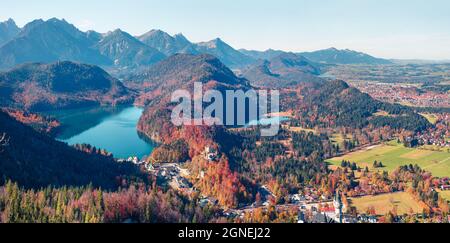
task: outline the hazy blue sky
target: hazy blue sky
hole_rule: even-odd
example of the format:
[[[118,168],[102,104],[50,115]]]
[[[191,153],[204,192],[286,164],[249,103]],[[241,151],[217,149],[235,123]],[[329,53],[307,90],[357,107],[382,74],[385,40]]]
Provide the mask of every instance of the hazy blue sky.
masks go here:
[[[450,1],[446,0],[273,0],[116,0],[42,0],[36,1],[22,0],[2,1],[0,11],[0,21],[12,17],[20,26],[36,18],[47,19],[53,17],[64,18],[83,30],[92,29],[102,32],[120,28],[134,35],[138,35],[155,28],[164,30],[172,34],[181,32],[192,41],[198,42],[220,37],[234,47],[263,50],[269,48],[293,51],[305,51],[332,47],[360,50],[380,57],[397,58],[450,59]]]

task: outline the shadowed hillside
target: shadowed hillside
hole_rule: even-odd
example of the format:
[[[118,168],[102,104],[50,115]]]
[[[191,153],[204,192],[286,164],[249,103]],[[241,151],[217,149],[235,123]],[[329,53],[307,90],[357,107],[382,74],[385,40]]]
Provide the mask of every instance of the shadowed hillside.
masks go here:
[[[59,108],[70,108],[97,105],[112,104],[112,105],[131,102],[131,95],[120,81],[111,77],[104,71],[98,67],[94,66],[69,62],[59,62],[51,64],[26,64],[15,68],[8,72],[0,73],[0,92],[2,95],[0,102],[1,106],[9,106],[38,111]]]

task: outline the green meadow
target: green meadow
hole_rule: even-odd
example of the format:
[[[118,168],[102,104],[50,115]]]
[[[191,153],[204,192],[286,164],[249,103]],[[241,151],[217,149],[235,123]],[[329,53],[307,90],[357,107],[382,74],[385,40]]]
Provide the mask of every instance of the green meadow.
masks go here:
[[[367,196],[359,198],[350,198],[351,205],[356,207],[358,211],[362,213],[367,211],[371,207],[375,208],[376,213],[379,215],[384,215],[390,211],[394,210],[396,208],[398,214],[409,214],[411,210],[415,213],[421,213],[422,209],[418,202],[409,194],[405,192],[401,192],[397,193],[393,193],[374,196]]]
[[[344,156],[331,159],[327,161],[333,165],[340,166],[343,159],[344,160],[357,163],[360,167],[365,168],[366,166],[371,170],[388,171],[392,171],[403,165],[417,164],[422,168],[430,172],[437,177],[441,177],[450,176],[450,153],[446,150],[436,151],[426,148],[407,148],[402,145],[395,142],[393,142],[375,146],[348,154]],[[381,161],[385,167],[382,168],[374,169],[373,166],[374,161]]]

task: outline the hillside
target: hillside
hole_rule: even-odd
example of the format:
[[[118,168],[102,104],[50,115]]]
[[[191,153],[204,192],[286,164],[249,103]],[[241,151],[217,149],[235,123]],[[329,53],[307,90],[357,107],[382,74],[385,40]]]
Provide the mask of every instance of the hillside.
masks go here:
[[[312,52],[304,52],[299,54],[303,56],[314,62],[328,64],[364,64],[375,65],[392,64],[391,61],[384,59],[374,57],[364,53],[346,49],[347,50],[339,50],[335,48],[331,48]]]
[[[247,80],[236,77],[230,69],[229,69],[216,58],[210,55],[199,55],[177,54],[149,68],[148,70],[141,74],[130,78],[134,82],[138,82],[145,94],[138,98],[139,103],[149,104],[140,121],[138,127],[140,131],[157,141],[162,141],[166,138],[172,141],[177,138],[171,134],[167,126],[173,126],[170,122],[170,108],[174,105],[169,101],[173,91],[180,89],[184,89],[192,92],[196,81],[204,84],[204,89],[214,89],[218,90],[242,88],[246,90],[249,86]],[[160,129],[165,126],[167,129]]]
[[[61,186],[86,186],[91,183],[96,187],[101,187],[107,189],[115,188],[120,185],[118,180],[120,176],[129,176],[138,175],[138,171],[130,165],[118,164],[111,158],[96,154],[88,154],[77,150],[63,143],[54,140],[48,136],[37,132],[30,127],[22,124],[10,117],[2,111],[0,111],[0,134],[6,134],[6,143],[0,147],[0,183],[2,185],[5,179],[9,179],[19,183],[21,186],[29,188],[38,188],[50,185],[58,187]]]
[[[145,95],[138,98],[138,103],[140,103],[158,98],[170,96],[172,92],[178,89],[193,89],[193,82],[199,82],[206,83],[213,80],[226,85],[247,85],[247,80],[239,78],[217,58],[211,55],[204,54],[198,55],[180,54],[176,54],[136,74],[131,75],[125,78],[127,84],[144,91]]]
[[[227,90],[246,89],[250,88],[246,79],[239,78],[218,59],[210,55],[196,55],[178,54],[149,68],[145,73],[135,77],[134,82],[140,82],[145,92],[145,96],[140,98],[148,104],[138,124],[138,130],[155,141],[161,143],[160,147],[156,148],[150,158],[161,161],[184,162],[188,159],[192,161],[192,165],[199,170],[192,171],[193,177],[199,176],[201,170],[208,171],[207,176],[197,179],[195,185],[206,195],[216,196],[221,204],[236,207],[238,198],[248,199],[252,188],[247,188],[247,183],[238,176],[233,165],[228,160],[227,154],[223,154],[214,162],[208,161],[202,155],[206,147],[215,148],[221,153],[229,151],[231,146],[239,143],[239,137],[232,135],[222,126],[203,126],[189,125],[175,126],[171,121],[171,112],[176,104],[170,101],[172,93],[175,89],[185,89],[193,94],[194,82],[202,82],[204,91],[213,89],[223,92]],[[221,188],[216,190],[210,188]],[[215,177],[214,181],[211,177]]]
[[[317,77],[320,73],[320,68],[304,57],[291,53],[285,53],[268,60],[261,61],[243,72],[243,76],[249,80],[252,85],[260,87],[281,88],[294,86],[302,82],[319,82],[322,80]]]
[[[132,96],[122,84],[121,82],[113,78],[99,67],[71,62],[58,62],[51,64],[41,64],[37,63],[21,65],[7,72],[0,73],[0,94],[2,94],[0,101],[1,106],[6,106],[38,111],[54,109],[79,107],[97,105],[112,104],[112,105],[131,102]]]
[[[387,126],[399,130],[403,129],[411,131],[419,131],[423,130],[431,125],[425,118],[415,112],[413,108],[403,106],[395,104],[390,104],[381,102],[374,99],[367,94],[360,92],[358,89],[350,87],[346,82],[340,80],[314,84],[311,86],[302,88],[300,99],[291,103],[292,108],[297,110],[299,116],[311,126],[317,125],[334,127],[341,126],[355,128],[363,128],[371,125],[375,127],[382,127]],[[380,111],[383,111],[390,115],[382,116],[375,116],[374,114]]]

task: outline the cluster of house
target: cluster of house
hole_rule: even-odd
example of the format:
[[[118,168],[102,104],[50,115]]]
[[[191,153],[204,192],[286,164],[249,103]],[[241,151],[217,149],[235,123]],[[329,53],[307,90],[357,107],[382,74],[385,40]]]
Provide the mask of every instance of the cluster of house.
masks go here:
[[[120,163],[128,162],[134,164],[138,166],[143,166],[146,171],[158,178],[161,184],[165,184],[169,185],[175,189],[181,190],[182,189],[192,189],[192,184],[188,180],[180,175],[181,169],[178,164],[168,163],[157,163],[159,164],[148,163],[147,158],[142,158],[141,160],[137,157],[130,157],[127,159],[122,159],[116,160]]]
[[[314,206],[310,207],[306,207],[302,206],[299,212],[298,217],[298,223],[357,223],[358,219],[354,217],[336,212],[339,209],[332,208],[324,209],[320,209]]]
[[[139,158],[135,156],[132,156],[127,159],[118,159],[117,162],[122,163],[123,163],[127,162],[132,163],[136,165],[142,165],[146,163],[146,157],[144,157],[141,159],[139,159]]]
[[[448,94],[444,93],[428,91],[424,92],[418,92],[416,86],[402,83],[402,84],[381,83],[371,82],[361,82],[357,83],[352,83],[355,87],[362,91],[362,92],[367,93],[373,97],[373,98],[392,103],[409,103],[415,106],[424,107],[446,107],[450,106],[450,102],[448,98]]]
[[[418,141],[420,145],[433,145],[437,146],[450,148],[450,114],[436,114],[437,118],[436,123],[434,127],[422,132],[417,134],[415,137]]]
[[[316,203],[322,201],[326,201],[330,200],[324,196],[319,196],[317,191],[318,190],[313,187],[305,187],[302,191],[297,194],[293,194],[289,196],[291,203],[295,204]]]
[[[202,196],[199,201],[199,206],[203,208],[207,206],[208,205],[213,205],[213,206],[218,204],[219,203],[217,199],[212,197]]]
[[[442,147],[450,147],[450,141],[446,140],[446,138],[438,139],[434,139],[432,138],[428,139],[424,138],[426,139],[421,139],[421,144],[428,145],[432,145]]]
[[[418,140],[419,145],[432,145],[441,147],[445,147],[449,148],[450,146],[450,142],[446,136],[445,134],[441,134],[440,132],[437,131],[433,132],[424,132],[420,133],[414,137]]]
[[[450,185],[441,185],[440,189],[443,191],[449,191],[450,189]]]
[[[268,186],[266,185],[264,185],[257,189],[260,196],[261,202],[260,200],[260,205],[257,205],[256,202],[251,205],[251,207],[255,207],[260,206],[268,207],[270,204],[270,198],[275,198],[275,195],[270,190]]]
[[[340,193],[336,193],[332,203],[332,207],[329,206],[323,207],[324,204],[319,203],[300,206],[300,209],[298,217],[298,223],[378,223],[378,219],[376,216],[360,215],[356,217],[352,215],[346,214],[347,210],[346,205],[343,203],[342,198]]]
[[[447,176],[446,178],[440,178],[439,185],[440,185],[439,188],[441,191],[449,191],[450,189],[450,180]]]
[[[161,184],[168,185],[175,189],[180,190],[185,190],[192,189],[192,184],[185,178],[180,175],[182,170],[178,164],[170,163],[161,164],[157,164],[147,163],[146,168],[150,174],[154,175],[158,180]]]
[[[146,163],[145,167],[149,173],[155,176],[160,184],[164,186],[169,186],[174,189],[185,193],[190,194],[197,190],[194,186],[185,176],[190,174],[188,170],[181,168],[179,164],[173,163],[156,163],[154,164],[150,163]],[[199,200],[199,204],[201,207],[205,207],[208,205],[218,205],[218,200],[212,197],[202,196]]]

